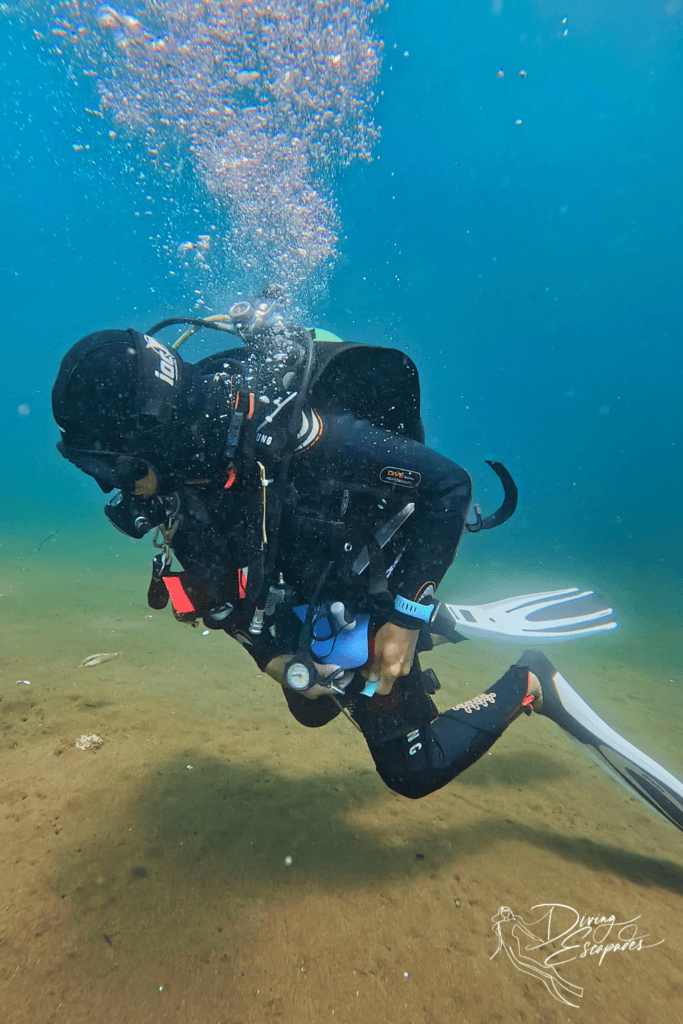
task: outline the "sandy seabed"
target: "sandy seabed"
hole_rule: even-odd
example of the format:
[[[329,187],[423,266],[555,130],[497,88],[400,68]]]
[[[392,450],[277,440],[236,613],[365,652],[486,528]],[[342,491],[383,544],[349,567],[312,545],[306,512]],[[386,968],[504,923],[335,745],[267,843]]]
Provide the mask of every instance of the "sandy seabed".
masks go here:
[[[0,577],[0,776],[2,835],[0,854],[0,1019],[3,1023],[186,1024],[321,1024],[437,1024],[493,1022],[678,1022],[683,1001],[683,847],[681,834],[622,790],[552,723],[537,716],[520,718],[482,760],[440,792],[415,803],[391,793],[377,777],[364,741],[343,717],[320,730],[306,730],[290,717],[281,694],[232,640],[173,622],[170,611],[150,614],[145,604],[145,561],[86,551],[66,562],[57,541],[35,552],[35,539],[4,536]],[[548,650],[573,685],[614,727],[682,777],[680,684],[664,653],[611,638]],[[443,683],[436,700],[441,709],[480,692],[497,679],[522,650],[471,643],[440,649],[428,658]],[[563,943],[572,949],[547,962],[575,918],[614,917],[617,925],[588,928]],[[616,941],[618,924],[636,919],[620,937],[643,936],[643,948],[591,953],[589,947]],[[520,930],[543,916],[542,903],[567,907],[529,930],[549,943],[540,948]],[[493,920],[504,905],[522,920],[517,931],[501,925],[502,949]],[[77,668],[84,657],[97,652],[121,652],[121,657],[92,668]],[[95,752],[75,749],[77,736],[95,733],[105,740]]]

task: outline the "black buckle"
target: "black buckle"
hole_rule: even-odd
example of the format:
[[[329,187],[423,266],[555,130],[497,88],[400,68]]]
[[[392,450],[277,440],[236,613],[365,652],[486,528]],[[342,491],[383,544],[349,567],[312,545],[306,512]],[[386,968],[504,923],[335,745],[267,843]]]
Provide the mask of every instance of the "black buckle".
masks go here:
[[[234,459],[239,443],[244,415],[244,413],[237,411],[233,411],[231,417],[227,436],[225,453],[226,457],[230,462]]]

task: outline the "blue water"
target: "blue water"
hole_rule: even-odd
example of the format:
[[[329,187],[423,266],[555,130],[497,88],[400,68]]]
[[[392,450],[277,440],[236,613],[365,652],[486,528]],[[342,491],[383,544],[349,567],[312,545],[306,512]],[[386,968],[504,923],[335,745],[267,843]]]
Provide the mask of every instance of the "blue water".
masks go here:
[[[609,591],[612,576],[651,603],[659,590],[663,608],[678,607],[683,560],[679,526],[681,500],[679,395],[681,231],[681,14],[655,2],[635,4],[627,17],[618,2],[501,4],[435,3],[426,20],[417,4],[391,5],[374,23],[386,46],[375,117],[383,131],[372,161],[341,172],[335,189],[343,228],[337,265],[329,275],[329,292],[311,318],[347,338],[402,346],[420,365],[429,442],[469,468],[484,507],[499,497],[482,459],[499,458],[511,468],[521,488],[521,510],[504,530],[469,543],[479,564],[491,558],[534,569],[544,563]],[[55,453],[48,394],[62,353],[80,336],[103,325],[143,327],[166,314],[189,312],[195,297],[192,275],[169,277],[170,262],[157,254],[152,237],[166,226],[163,211],[141,219],[141,190],[130,184],[144,166],[139,138],[84,153],[72,149],[92,128],[82,108],[98,106],[89,80],[68,75],[64,64],[41,48],[28,26],[4,17],[6,88],[0,112],[5,354],[0,422],[3,431],[2,522],[9,528],[21,524],[60,525],[72,515],[84,527],[96,511],[99,497]],[[174,230],[180,239],[196,218],[197,192],[181,182]],[[159,184],[149,177],[144,194],[160,194]]]
[[[403,346],[421,367],[428,440],[470,470],[483,505],[498,497],[482,459],[500,458],[521,484],[521,510],[505,530],[477,542],[477,562],[493,556],[532,568],[546,559],[585,581],[587,566],[605,590],[613,572],[634,591],[661,589],[662,606],[678,606],[683,558],[679,529],[681,500],[679,391],[681,311],[681,12],[665,13],[661,2],[622,3],[504,3],[498,16],[484,0],[476,4],[434,2],[426,19],[419,4],[394,4],[374,22],[386,45],[376,117],[383,134],[373,162],[342,171],[336,187],[343,235],[327,298],[314,312],[316,321],[349,338]],[[150,218],[136,217],[141,195],[129,184],[140,161],[139,140],[94,153],[94,164],[72,145],[90,126],[82,108],[98,105],[87,79],[76,85],[16,19],[2,19],[7,84],[0,107],[4,364],[0,421],[3,433],[2,523],[60,525],[76,502],[82,526],[95,513],[98,497],[55,453],[48,394],[62,353],[78,337],[103,325],[145,326],[167,313],[185,313],[194,298],[191,279],[173,278],[151,242]]]

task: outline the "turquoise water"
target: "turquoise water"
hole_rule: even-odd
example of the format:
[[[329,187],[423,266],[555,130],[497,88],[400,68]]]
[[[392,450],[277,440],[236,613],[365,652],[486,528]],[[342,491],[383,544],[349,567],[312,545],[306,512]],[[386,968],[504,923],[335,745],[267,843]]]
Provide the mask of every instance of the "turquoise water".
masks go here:
[[[276,274],[302,318],[351,340],[399,346],[420,368],[428,443],[468,468],[485,513],[500,502],[499,488],[483,459],[504,461],[520,486],[520,509],[503,529],[465,538],[443,594],[469,601],[570,585],[593,586],[609,597],[621,623],[616,635],[556,651],[605,716],[680,774],[683,551],[681,540],[681,308],[683,9],[679,1],[434,0],[428,8],[411,0],[374,11],[362,4],[279,2],[268,35],[260,23],[220,51],[215,20],[241,9],[231,4],[141,4],[126,10],[75,4],[3,5],[0,15],[4,88],[0,97],[0,203],[4,365],[0,378],[0,551],[4,620],[3,692],[14,701],[17,678],[51,678],[61,700],[81,658],[112,643],[125,657],[110,672],[154,734],[153,702],[171,701],[156,725],[167,746],[177,736],[169,715],[183,717],[196,754],[201,722],[221,708],[221,729],[248,728],[253,708],[264,715],[260,750],[274,773],[334,774],[334,755],[361,778],[360,792],[382,803],[362,751],[343,749],[338,736],[309,763],[308,733],[292,747],[282,734],[285,708],[270,704],[262,678],[256,697],[241,692],[231,718],[213,684],[224,658],[242,682],[252,678],[251,667],[225,643],[191,677],[198,636],[165,619],[148,641],[145,599],[149,551],[105,526],[100,491],[58,455],[49,394],[64,351],[84,334],[102,327],[147,327],[164,317],[226,308],[238,294]],[[641,885],[680,891],[680,862],[671,836],[659,845],[672,869],[614,861],[627,887],[624,912],[636,912]],[[587,797],[569,858],[556,834],[536,854],[547,897],[557,863],[604,864],[581,846],[584,824],[600,814]],[[509,652],[467,649],[468,695],[490,683]],[[610,849],[644,857],[642,811],[632,811],[629,836],[610,817]],[[471,777],[502,815],[509,783],[483,766]],[[51,704],[53,742],[80,733],[81,719]],[[240,907],[265,883],[240,846],[236,862],[246,881]],[[461,699],[466,674],[453,655],[441,662],[448,694]],[[354,839],[343,837],[348,886],[362,886]],[[76,867],[67,860],[56,873],[78,908]],[[7,749],[39,742],[27,725],[9,727]],[[139,951],[145,926],[130,906],[126,942]],[[336,864],[329,850],[314,885],[328,893]],[[543,776],[544,784],[570,799],[564,768]],[[182,9],[173,50],[152,49]],[[572,885],[597,899],[602,891],[594,877],[574,875]],[[582,785],[599,806],[607,791],[584,771]],[[148,83],[163,51],[163,95]],[[427,810],[403,811],[419,836]],[[373,872],[384,856],[383,833],[372,844]],[[199,359],[208,349],[195,338],[183,353]],[[106,690],[106,672],[92,686],[95,704]],[[666,916],[673,944],[673,902],[656,908]],[[207,109],[219,101],[232,112],[209,118]],[[97,854],[105,874],[110,835]],[[306,818],[303,804],[274,803]],[[145,817],[150,850],[159,837]],[[145,793],[149,778],[137,772],[134,783]],[[245,792],[258,799],[256,782],[248,776]],[[104,716],[92,728],[117,730]],[[236,80],[257,68],[261,81]],[[123,794],[127,778],[109,774]],[[217,98],[216,81],[233,83]]]
[[[680,14],[654,2],[624,16],[618,3],[577,5],[562,32],[563,9],[554,4],[503,4],[498,17],[483,2],[475,7],[436,3],[426,23],[413,4],[393,6],[375,19],[375,31],[387,41],[374,116],[383,133],[371,163],[358,162],[340,172],[333,190],[342,232],[335,269],[327,272],[328,294],[307,310],[312,319],[346,337],[402,346],[421,367],[428,440],[470,469],[483,505],[497,498],[483,458],[499,458],[510,466],[523,491],[520,512],[504,531],[476,541],[479,562],[498,557],[534,569],[544,562],[609,590],[612,579],[678,610],[681,574],[678,382],[681,365],[678,278],[680,271]],[[6,288],[2,426],[5,435],[2,520],[9,527],[35,521],[38,531],[67,519],[80,530],[96,512],[99,496],[54,455],[48,395],[60,357],[73,340],[102,325],[149,325],[164,314],[190,312],[204,279],[156,250],[154,237],[194,238],[215,214],[215,197],[207,198],[189,169],[174,191],[180,224],[164,215],[166,183],[155,179],[139,135],[108,139],[108,124],[83,112],[99,107],[92,83],[39,43],[28,26],[4,17],[5,72],[10,84],[2,99],[3,276]],[[230,263],[215,268],[206,300],[216,309],[230,298],[215,281],[236,276]],[[131,183],[142,172],[150,191]]]

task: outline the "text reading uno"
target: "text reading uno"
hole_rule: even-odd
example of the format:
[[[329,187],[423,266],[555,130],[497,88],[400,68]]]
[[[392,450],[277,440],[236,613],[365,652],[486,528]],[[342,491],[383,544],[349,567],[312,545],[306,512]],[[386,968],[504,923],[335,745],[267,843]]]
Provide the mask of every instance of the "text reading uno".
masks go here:
[[[403,468],[386,466],[380,471],[380,480],[385,483],[411,488],[419,486],[421,475],[419,472]]]

